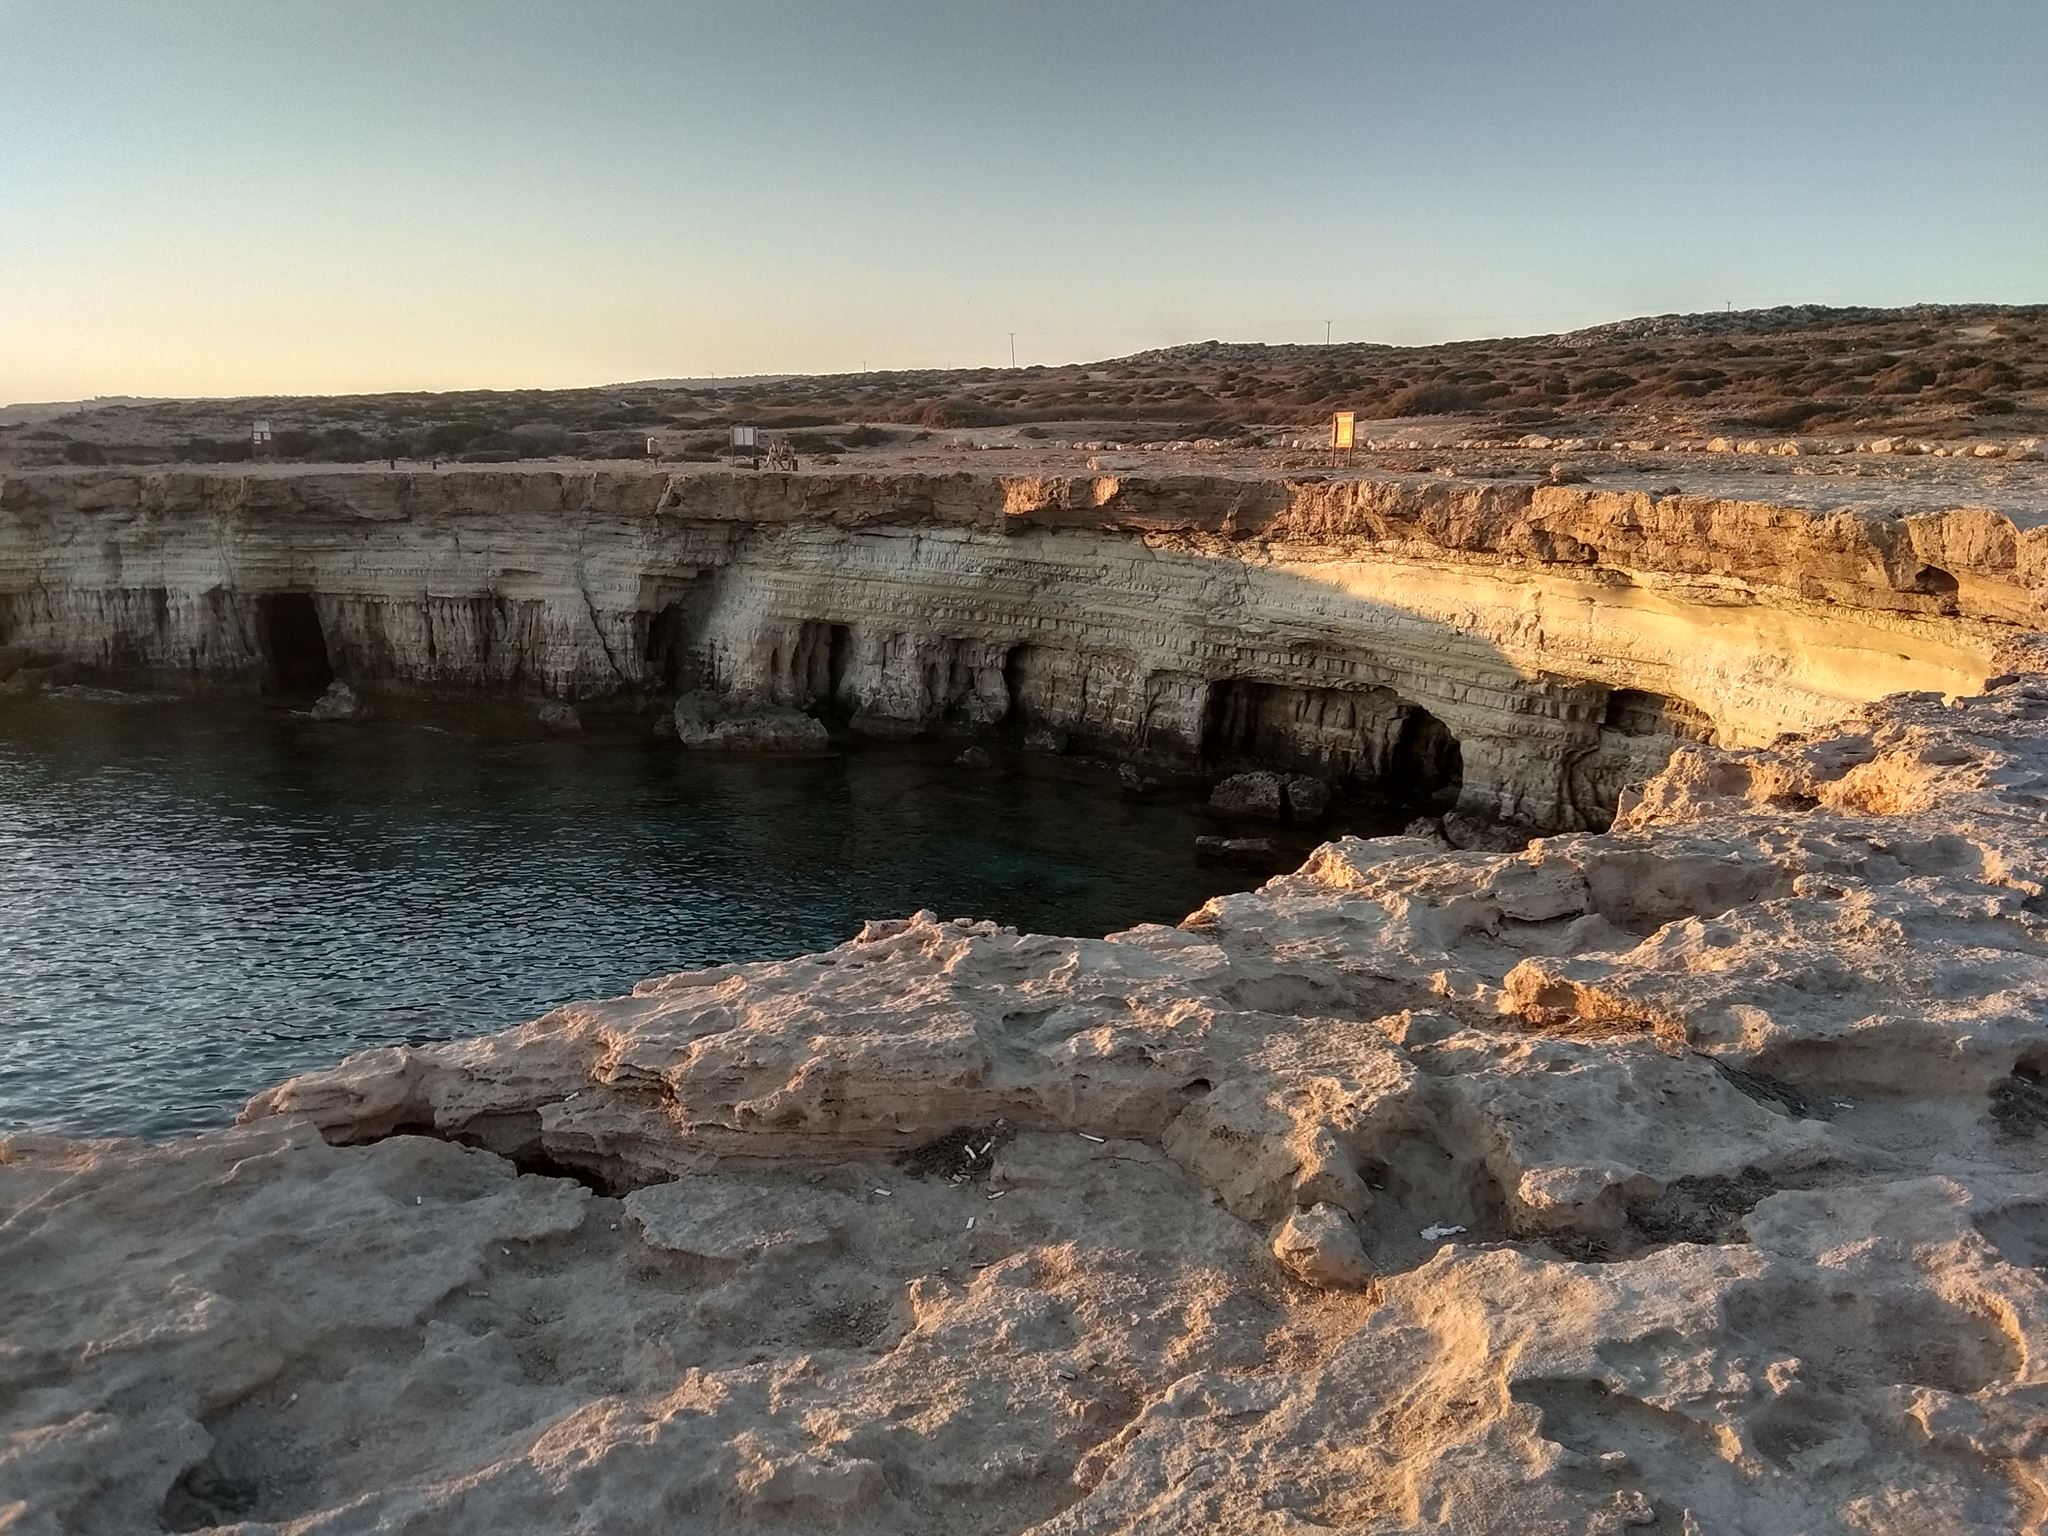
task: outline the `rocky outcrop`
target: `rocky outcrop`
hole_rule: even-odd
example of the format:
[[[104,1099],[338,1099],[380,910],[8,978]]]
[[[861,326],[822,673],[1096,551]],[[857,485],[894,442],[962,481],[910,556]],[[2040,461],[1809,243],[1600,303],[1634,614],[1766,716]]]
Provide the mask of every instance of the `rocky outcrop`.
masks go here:
[[[677,699],[671,714],[677,736],[685,747],[703,750],[774,755],[805,755],[829,750],[829,733],[821,721],[792,708],[754,705],[729,708],[696,694],[687,694]]]
[[[474,469],[433,473],[41,472],[0,481],[0,675],[66,663],[318,688],[337,676],[361,691],[477,689],[663,705],[680,690],[848,719],[875,731],[998,729],[1159,764],[1294,772],[1552,828],[1605,825],[1623,784],[1653,771],[1684,740],[1757,747],[1892,690],[1974,691],[2002,637],[2039,621],[2044,535],[2016,511],[1898,501],[1869,505],[1867,485],[1776,484],[1767,499],[1380,473],[1354,478],[875,476]]]
[[[483,1040],[369,1052],[259,1096],[240,1127],[160,1147],[20,1138],[0,1145],[0,1520],[37,1533],[191,1529],[497,1532],[509,1529],[1138,1533],[1217,1531],[1947,1533],[2036,1529],[2048,1514],[2048,676],[2028,669],[1967,700],[1917,693],[1866,708],[1837,729],[1765,750],[1689,746],[1625,804],[1612,832],[1546,838],[1513,853],[1449,852],[1435,838],[1341,839],[1263,889],[1219,898],[1178,926],[1072,941],[918,913],[817,956],[674,975]]]

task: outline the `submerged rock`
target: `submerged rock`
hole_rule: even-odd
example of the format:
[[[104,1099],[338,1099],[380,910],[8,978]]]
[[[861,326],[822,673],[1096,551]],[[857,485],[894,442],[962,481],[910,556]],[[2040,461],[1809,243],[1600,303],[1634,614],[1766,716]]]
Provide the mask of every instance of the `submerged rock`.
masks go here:
[[[318,700],[311,706],[310,713],[314,719],[326,721],[353,720],[367,718],[370,713],[369,706],[351,686],[344,681],[336,680],[329,685]]]
[[[1210,807],[1219,814],[1311,825],[1327,812],[1331,797],[1329,786],[1321,780],[1308,776],[1261,771],[1235,774],[1218,783],[1210,796]]]
[[[1195,840],[1195,853],[1199,859],[1270,866],[1277,856],[1276,845],[1269,838],[1229,837],[1213,835],[1200,835]]]
[[[772,706],[724,707],[693,694],[677,698],[673,713],[676,734],[684,746],[694,749],[776,755],[810,755],[830,750],[830,736],[823,723],[796,710]]]
[[[1212,791],[1209,802],[1212,809],[1222,814],[1278,821],[1282,819],[1285,805],[1284,780],[1280,774],[1272,772],[1251,772],[1233,775],[1219,782]]]
[[[1069,747],[1069,738],[1066,732],[1048,727],[1039,727],[1027,731],[1023,739],[1023,747],[1028,751],[1051,755],[1060,755],[1066,753]]]
[[[853,734],[876,740],[891,741],[911,741],[920,739],[927,734],[927,725],[919,719],[907,719],[866,712],[854,714],[846,726]]]
[[[1122,763],[1118,768],[1119,783],[1126,794],[1135,797],[1144,797],[1157,791],[1161,786],[1161,781],[1145,774],[1132,763]]]
[[[992,766],[993,760],[987,749],[977,746],[970,746],[965,749],[953,760],[955,766],[974,769],[985,769]]]
[[[575,708],[566,701],[550,699],[542,702],[536,710],[536,718],[541,725],[551,730],[566,731],[577,731],[581,729],[581,720]]]

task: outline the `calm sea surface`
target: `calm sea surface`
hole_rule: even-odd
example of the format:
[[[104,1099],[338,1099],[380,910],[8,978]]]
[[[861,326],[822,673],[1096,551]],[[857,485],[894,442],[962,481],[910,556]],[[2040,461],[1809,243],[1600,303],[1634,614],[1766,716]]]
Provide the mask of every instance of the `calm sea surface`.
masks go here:
[[[1144,921],[1177,921],[1212,894],[1256,881],[1259,874],[1196,864],[1192,839],[1216,828],[1187,800],[1129,801],[1101,766],[999,753],[990,771],[953,768],[956,746],[870,745],[818,760],[711,758],[654,737],[648,720],[555,737],[509,706],[323,725],[278,704],[70,692],[0,700],[0,1127],[161,1137],[225,1123],[255,1089],[370,1045],[443,1039],[510,1026],[565,1000],[617,994],[650,975],[730,960],[782,957],[843,942],[863,920],[929,908],[1044,931],[1097,935]]]

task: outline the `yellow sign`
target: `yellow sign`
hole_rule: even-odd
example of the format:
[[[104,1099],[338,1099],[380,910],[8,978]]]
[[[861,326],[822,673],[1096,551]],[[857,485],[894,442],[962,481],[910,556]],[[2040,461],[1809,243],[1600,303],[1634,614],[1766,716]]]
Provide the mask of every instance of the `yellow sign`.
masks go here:
[[[1331,426],[1331,448],[1336,449],[1353,449],[1355,439],[1355,411],[1342,411],[1333,414]]]

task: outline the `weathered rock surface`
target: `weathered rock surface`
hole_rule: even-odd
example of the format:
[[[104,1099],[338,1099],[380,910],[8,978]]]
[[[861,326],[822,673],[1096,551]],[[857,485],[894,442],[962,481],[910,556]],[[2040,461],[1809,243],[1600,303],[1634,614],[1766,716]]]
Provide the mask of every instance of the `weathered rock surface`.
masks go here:
[[[1461,803],[1466,811],[1550,828],[1604,826],[1622,786],[1655,771],[1682,740],[1760,747],[1893,690],[1976,691],[2002,638],[2040,623],[2048,533],[2020,510],[1875,496],[1868,483],[1733,485],[1725,495],[1513,483],[1388,472],[1286,481],[1210,476],[803,475],[469,469],[432,473],[26,472],[0,479],[0,659],[0,674],[37,678],[50,665],[149,670],[316,688],[335,675],[362,691],[493,690],[630,702],[698,689],[731,703],[826,711],[875,731],[1006,729],[1039,743],[1214,770],[1261,767]]]
[[[327,721],[361,719],[368,713],[368,707],[354,688],[344,682],[337,680],[329,685],[311,707],[310,712],[313,718]]]
[[[827,751],[831,743],[825,724],[792,708],[758,705],[731,707],[696,694],[686,694],[676,700],[671,712],[677,736],[685,747],[701,750],[780,755],[805,755]]]
[[[1957,1533],[2040,1529],[2048,1492],[2048,676],[2028,670],[1971,699],[1907,695],[1770,751],[1686,747],[1604,834],[1551,837],[1514,852],[1450,851],[1428,837],[1338,841],[1261,890],[1218,898],[1182,925],[1072,941],[917,914],[817,956],[674,975],[483,1040],[368,1052],[259,1096],[241,1127],[161,1147],[16,1138],[0,1155],[0,1527],[46,1534],[228,1527],[236,1532],[819,1531],[940,1533],[1405,1532]]]

